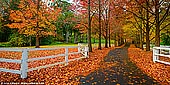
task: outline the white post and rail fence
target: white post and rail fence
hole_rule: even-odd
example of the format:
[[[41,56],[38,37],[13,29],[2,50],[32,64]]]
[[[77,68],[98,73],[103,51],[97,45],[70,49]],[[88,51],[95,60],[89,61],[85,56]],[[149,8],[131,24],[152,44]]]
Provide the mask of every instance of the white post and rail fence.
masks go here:
[[[65,53],[63,54],[57,54],[55,55],[42,57],[34,58],[29,59],[28,56],[29,51],[33,51],[46,50],[53,50],[61,48],[61,47],[60,47],[54,48],[0,48],[0,51],[5,51],[18,52],[22,52],[22,55],[21,60],[17,60],[13,59],[0,58],[0,62],[4,62],[17,63],[21,64],[20,69],[21,70],[15,70],[3,68],[0,68],[0,73],[1,71],[4,72],[8,72],[18,74],[20,74],[20,77],[23,78],[27,78],[27,72],[34,71],[32,70],[37,70],[43,68],[45,68],[57,65],[62,64],[68,65],[68,62],[75,61],[73,60],[78,60],[84,58],[88,58],[89,56],[88,51],[89,53],[88,48],[88,46],[81,46],[81,44],[77,45],[79,46],[72,46],[62,47],[63,48],[65,48]],[[32,62],[34,61],[47,59],[59,57],[60,56],[65,56],[65,61],[61,62],[57,62],[53,64],[50,64],[46,65],[33,68],[28,68],[28,62]],[[70,59],[67,57],[71,54],[80,54],[84,55],[78,58]],[[69,52],[68,48],[69,49],[70,48],[78,48],[78,52]],[[1,54],[0,56],[1,57]]]
[[[170,62],[161,60],[160,57],[165,57],[170,58],[170,47],[168,46],[165,46],[161,47],[153,47],[153,61],[154,63],[157,62],[165,64],[170,65]]]

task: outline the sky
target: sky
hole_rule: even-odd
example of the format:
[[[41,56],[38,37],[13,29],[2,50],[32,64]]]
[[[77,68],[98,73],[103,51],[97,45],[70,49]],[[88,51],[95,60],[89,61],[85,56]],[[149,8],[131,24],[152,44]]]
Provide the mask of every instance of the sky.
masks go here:
[[[62,0],[64,1],[68,1],[70,3],[74,0]],[[43,2],[47,0],[42,0]]]
[[[63,1],[68,1],[70,3],[74,0],[65,0]]]

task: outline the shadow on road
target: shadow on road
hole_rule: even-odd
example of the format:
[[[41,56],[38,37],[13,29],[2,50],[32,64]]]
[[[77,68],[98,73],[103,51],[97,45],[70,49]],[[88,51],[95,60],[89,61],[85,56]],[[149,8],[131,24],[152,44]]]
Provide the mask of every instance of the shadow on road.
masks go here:
[[[117,48],[113,50],[111,50],[105,58],[103,62],[101,62],[101,67],[97,70],[86,76],[81,76],[80,79],[81,85],[158,85],[160,84],[145,74],[131,62],[130,61],[128,58],[127,50],[129,46],[129,43],[122,48]]]

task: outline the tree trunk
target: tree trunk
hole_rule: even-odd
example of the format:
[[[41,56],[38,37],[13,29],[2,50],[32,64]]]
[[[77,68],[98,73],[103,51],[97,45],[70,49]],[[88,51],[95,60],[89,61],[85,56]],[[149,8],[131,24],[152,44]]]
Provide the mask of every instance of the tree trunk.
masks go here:
[[[118,40],[118,46],[122,45],[121,44],[121,36],[120,38],[119,33],[117,34],[118,38],[117,36]]]
[[[139,43],[140,41],[140,47],[139,45],[140,49],[144,50],[143,49],[143,39],[144,35],[143,34],[143,29],[142,31],[143,27],[142,22],[143,24],[143,22],[141,18],[140,28],[139,26],[140,30],[140,39]]]
[[[70,32],[66,31],[66,43],[68,43],[69,39],[69,33]]]
[[[101,33],[102,35],[101,28],[101,1],[99,0],[99,17],[98,15],[99,19],[99,44],[98,49],[102,50],[101,49]]]
[[[159,6],[159,0],[155,0],[156,4],[155,6],[155,10],[156,16],[155,15],[156,25],[156,29],[155,33],[156,31],[155,36],[155,46],[158,46],[159,48],[160,44],[160,27],[159,14],[159,8],[160,4]]]
[[[139,29],[140,27],[139,31],[140,29],[140,42],[139,40],[140,44],[139,47],[141,47],[139,48],[143,50],[143,36],[144,38],[143,31],[143,19],[140,19]],[[143,8],[141,6],[139,11],[140,17],[143,17],[143,13],[141,12],[143,12]]]
[[[78,40],[78,33],[76,31],[74,34],[74,43],[79,43],[77,42]]]
[[[90,15],[91,17],[90,12],[90,0],[88,0],[88,42],[89,52],[92,52],[91,37],[91,18]]]
[[[150,51],[150,43],[149,36],[149,32],[146,32],[146,51]]]
[[[114,41],[115,47],[119,45],[118,44],[117,33],[114,34],[115,39],[115,43]]]
[[[72,38],[73,40],[72,33],[73,35],[72,30],[72,28],[71,31],[69,38],[69,41],[68,42],[72,43]]]
[[[111,47],[111,38],[110,27],[109,28],[109,47]]]
[[[149,22],[149,2],[147,0],[147,6],[146,19],[146,51],[150,51],[150,42],[149,35],[150,37],[149,33],[150,31]]]
[[[155,39],[155,46],[158,46],[159,48],[160,44],[160,31],[159,26],[156,26],[156,30]]]
[[[121,38],[121,45],[125,44],[124,43],[124,40],[122,36]]]
[[[105,38],[105,48],[108,48],[108,40],[109,39]]]
[[[108,48],[108,26],[107,25],[109,24],[106,24],[106,33],[105,44],[105,48]]]
[[[33,37],[29,36],[29,45],[32,46],[32,38]]]
[[[111,39],[110,35],[111,37],[110,29],[110,10],[111,12],[110,7],[110,0],[109,2],[108,15],[108,19],[107,24],[108,22],[108,35],[109,43],[109,47],[111,47],[111,40],[110,37]]]
[[[37,20],[36,25],[37,28],[39,27],[39,21],[38,23],[39,20],[38,19],[39,15],[38,14],[40,6],[39,7],[40,1],[41,0],[38,0],[37,5],[37,12],[36,16]],[[38,30],[37,30],[36,41],[36,48],[37,48],[41,47],[39,45],[40,40],[39,42],[39,35]]]
[[[39,42],[39,36],[37,34],[36,39],[36,48],[40,48],[39,44],[40,40]]]
[[[105,48],[108,48],[108,22],[109,24],[108,20],[109,22],[108,15],[108,11],[106,10],[105,9],[106,15],[105,23],[106,27],[106,33],[105,44]]]
[[[140,31],[140,47],[143,51],[143,33],[141,28]]]

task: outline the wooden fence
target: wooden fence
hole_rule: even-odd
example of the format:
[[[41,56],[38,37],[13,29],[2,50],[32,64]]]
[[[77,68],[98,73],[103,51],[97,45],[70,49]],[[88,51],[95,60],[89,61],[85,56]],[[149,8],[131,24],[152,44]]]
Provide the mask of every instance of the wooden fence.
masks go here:
[[[156,62],[158,62],[170,65],[170,62],[160,60],[159,58],[161,57],[165,57],[170,58],[170,48],[168,47],[164,47],[166,46],[162,47],[153,47],[153,60],[154,64]]]
[[[1,71],[4,72],[8,72],[18,74],[20,74],[21,78],[27,78],[27,72],[33,71],[34,70],[38,70],[38,69],[50,67],[56,65],[63,64],[68,65],[68,62],[75,61],[73,60],[78,60],[82,58],[88,58],[89,54],[88,56],[88,47],[86,46],[68,46],[63,48],[66,48],[65,49],[65,53],[64,54],[60,54],[49,56],[34,58],[28,59],[28,55],[29,51],[33,51],[46,50],[53,50],[58,49],[63,47],[49,48],[0,48],[0,51],[5,51],[18,52],[22,52],[22,55],[21,60],[9,59],[4,58],[0,58],[0,62],[4,62],[17,63],[21,64],[20,70],[15,70],[3,68],[0,68],[0,73]],[[65,56],[65,61],[61,62],[57,62],[53,64],[50,64],[46,65],[33,68],[29,68],[28,70],[28,62],[32,62],[34,61],[47,59],[59,57],[60,56]],[[70,59],[67,57],[71,54],[80,54],[84,55],[78,58]],[[78,48],[78,52],[69,52],[68,48],[69,49],[70,48]]]

